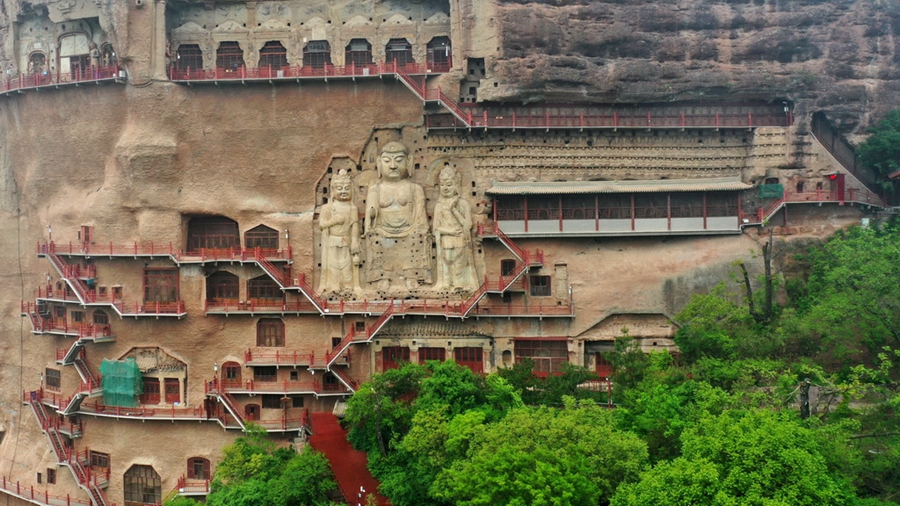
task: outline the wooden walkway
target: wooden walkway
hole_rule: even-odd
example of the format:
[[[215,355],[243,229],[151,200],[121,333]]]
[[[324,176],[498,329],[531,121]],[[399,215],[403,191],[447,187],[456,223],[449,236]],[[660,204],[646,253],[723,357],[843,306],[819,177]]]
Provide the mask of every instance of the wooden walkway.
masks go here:
[[[379,484],[367,468],[367,457],[365,453],[353,449],[347,439],[347,431],[340,426],[337,417],[331,413],[311,413],[312,431],[310,442],[314,449],[324,454],[328,459],[339,487],[349,504],[354,505],[358,504],[366,505],[366,495],[375,494],[378,506],[390,506],[390,502],[384,497],[377,493]],[[366,491],[360,500],[359,494],[362,487]]]

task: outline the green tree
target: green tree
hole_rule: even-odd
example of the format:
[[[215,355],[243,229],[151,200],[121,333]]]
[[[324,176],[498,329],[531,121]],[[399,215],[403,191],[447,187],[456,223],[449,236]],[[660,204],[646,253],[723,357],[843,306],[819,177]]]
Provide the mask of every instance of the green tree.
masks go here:
[[[432,495],[459,505],[594,505],[609,499],[618,484],[636,479],[647,461],[646,446],[636,436],[615,429],[611,413],[588,402],[576,405],[574,399],[569,399],[564,409],[546,407],[514,409],[503,420],[487,426],[474,436],[467,458],[456,461],[439,475],[432,488]]]
[[[621,428],[626,429],[640,436],[647,442],[650,455],[654,461],[675,458],[681,454],[681,442],[680,437],[683,431],[697,422],[701,417],[720,413],[729,402],[727,393],[704,382],[689,380],[675,385],[646,381],[626,393],[625,407],[616,410],[615,415]]]
[[[224,455],[215,472],[207,502],[211,506],[324,506],[333,504],[329,497],[337,489],[326,457],[307,446],[300,454],[289,448],[276,446],[261,428],[249,425],[244,435],[223,449]]]
[[[900,170],[900,110],[895,110],[888,113],[875,127],[870,130],[870,137],[858,146],[857,153],[864,165],[875,170],[883,177]]]
[[[372,454],[377,452],[386,457],[390,447],[400,440],[409,430],[416,410],[412,403],[418,395],[427,372],[424,367],[414,364],[404,364],[401,368],[389,370],[375,376],[368,382],[364,383],[354,395],[348,400],[345,421],[349,429],[348,439],[356,449]]]
[[[806,285],[806,299],[799,301],[810,328],[819,333],[836,360],[842,360],[859,352],[879,350],[885,344],[900,345],[900,284],[895,281],[900,278],[900,236],[894,226],[888,226],[883,229],[853,227],[836,235],[819,248],[814,248],[805,256],[810,268]]]
[[[654,504],[678,504],[820,506],[848,504],[854,497],[850,486],[822,453],[823,443],[821,436],[789,415],[765,410],[733,411],[706,418],[682,433],[683,456],[670,463],[662,463],[642,477],[640,482],[621,486],[612,502],[613,506]],[[660,485],[665,482],[672,483],[674,490],[668,490]]]

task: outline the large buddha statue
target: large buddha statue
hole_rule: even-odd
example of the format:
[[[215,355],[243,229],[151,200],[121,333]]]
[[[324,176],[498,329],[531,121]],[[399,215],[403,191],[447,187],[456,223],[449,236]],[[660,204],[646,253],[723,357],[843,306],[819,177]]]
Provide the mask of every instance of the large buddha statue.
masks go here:
[[[331,202],[321,207],[319,215],[319,227],[321,231],[321,272],[319,292],[343,292],[349,290],[356,291],[360,289],[359,279],[360,249],[359,238],[358,207],[352,203],[352,180],[346,170],[341,170],[331,179],[332,197]]]
[[[412,164],[407,148],[402,143],[392,142],[384,146],[377,163],[379,180],[367,190],[364,228],[367,242],[367,283],[376,284],[376,289],[385,290],[391,286],[401,286],[407,289],[413,289],[424,283],[431,283],[431,242],[427,221],[423,188],[410,180]]]

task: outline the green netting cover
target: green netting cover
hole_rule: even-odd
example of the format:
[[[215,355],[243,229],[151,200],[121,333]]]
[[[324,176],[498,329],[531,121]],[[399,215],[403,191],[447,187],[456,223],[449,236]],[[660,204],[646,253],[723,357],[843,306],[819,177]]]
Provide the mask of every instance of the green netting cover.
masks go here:
[[[782,184],[760,184],[759,187],[759,197],[763,199],[770,198],[782,198],[784,190]]]
[[[138,396],[143,393],[143,382],[141,373],[133,357],[120,361],[104,359],[99,367],[102,376],[101,383],[103,390],[103,403],[110,406],[134,407],[138,406]]]

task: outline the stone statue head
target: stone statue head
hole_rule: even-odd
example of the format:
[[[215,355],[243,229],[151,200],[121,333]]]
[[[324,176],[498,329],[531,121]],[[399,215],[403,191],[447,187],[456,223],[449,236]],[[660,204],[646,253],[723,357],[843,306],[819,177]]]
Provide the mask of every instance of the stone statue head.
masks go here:
[[[440,195],[443,197],[452,197],[455,195],[459,195],[461,180],[461,176],[457,170],[448,164],[444,166],[439,175],[439,185]]]
[[[385,145],[378,160],[379,173],[379,177],[389,180],[396,181],[411,176],[412,160],[409,155],[408,149],[401,143],[395,141]]]
[[[346,169],[341,169],[337,174],[332,177],[331,182],[331,193],[334,200],[342,201],[346,202],[352,200],[352,180],[350,175]]]

